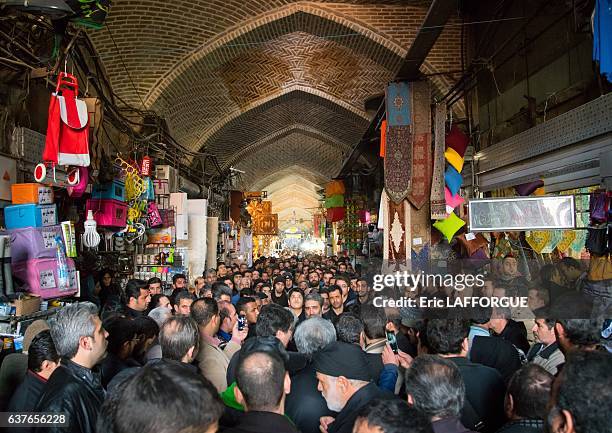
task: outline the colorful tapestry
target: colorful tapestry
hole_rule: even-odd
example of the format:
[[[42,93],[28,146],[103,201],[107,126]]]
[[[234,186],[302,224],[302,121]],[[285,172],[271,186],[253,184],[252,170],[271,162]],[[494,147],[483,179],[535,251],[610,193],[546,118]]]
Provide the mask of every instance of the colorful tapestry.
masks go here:
[[[431,100],[430,87],[428,81],[411,82],[411,99],[413,134],[413,142],[411,176],[411,188],[408,199],[418,210],[429,200],[432,176],[431,127],[431,111],[430,106]]]
[[[407,197],[411,190],[412,146],[412,135],[410,126],[397,126],[393,127],[389,126],[386,139],[386,150],[384,162],[385,188],[390,200],[396,203],[400,203]]]
[[[442,103],[436,105],[435,111],[434,128],[434,143],[433,164],[432,183],[430,196],[431,212],[431,219],[437,220],[446,218],[445,197],[444,191],[445,187],[444,175],[445,163],[444,151],[445,149],[445,121],[447,112],[446,108],[446,104]]]
[[[381,134],[380,135],[380,147],[379,156],[383,158],[385,157],[386,142],[387,128],[387,122],[388,121],[384,120],[381,123],[380,130]]]
[[[389,127],[402,126],[409,126],[412,120],[411,111],[410,83],[406,82],[398,82],[389,84],[386,89],[386,104],[387,122]]]

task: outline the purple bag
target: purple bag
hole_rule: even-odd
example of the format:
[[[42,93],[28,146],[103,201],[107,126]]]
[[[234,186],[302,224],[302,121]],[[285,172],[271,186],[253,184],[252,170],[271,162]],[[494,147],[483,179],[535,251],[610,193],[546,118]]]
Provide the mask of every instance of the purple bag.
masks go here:
[[[62,237],[61,226],[59,225],[43,227],[29,227],[18,229],[9,230],[11,245],[12,262],[17,263],[37,259],[51,259],[56,257],[57,251],[57,247],[55,239],[58,236]]]
[[[608,203],[606,193],[592,193],[590,196],[590,204],[589,208],[591,221],[594,224],[598,224],[606,222],[607,220]]]

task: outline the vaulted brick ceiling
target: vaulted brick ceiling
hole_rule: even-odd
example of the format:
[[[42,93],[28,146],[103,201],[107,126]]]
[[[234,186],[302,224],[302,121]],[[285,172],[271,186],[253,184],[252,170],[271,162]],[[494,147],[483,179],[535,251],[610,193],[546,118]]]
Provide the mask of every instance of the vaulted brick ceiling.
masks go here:
[[[320,184],[338,171],[342,158],[359,139],[368,124],[371,114],[364,111],[364,100],[382,92],[386,83],[393,78],[426,13],[429,1],[362,0],[309,2],[286,0],[115,0],[107,22],[114,39],[105,28],[91,34],[116,92],[132,105],[155,110],[167,119],[174,137],[193,150],[205,149],[215,154],[224,168],[232,166],[245,170],[244,187],[265,186],[264,179],[279,180],[270,176],[293,167],[301,170],[302,178]],[[455,19],[444,31],[422,67],[423,72],[430,74],[458,70],[460,63],[460,29]],[[452,75],[439,74],[431,77],[438,92],[444,91],[452,82]]]

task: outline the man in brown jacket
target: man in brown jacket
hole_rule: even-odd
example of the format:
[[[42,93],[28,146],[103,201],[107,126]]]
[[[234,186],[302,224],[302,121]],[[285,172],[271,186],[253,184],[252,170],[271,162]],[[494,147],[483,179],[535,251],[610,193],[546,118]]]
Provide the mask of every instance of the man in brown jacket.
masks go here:
[[[216,388],[218,392],[224,391],[228,386],[226,378],[227,370],[231,356],[240,350],[242,342],[246,337],[248,332],[248,326],[239,332],[237,322],[232,333],[232,338],[223,349],[219,348],[220,341],[216,336],[219,330],[220,324],[220,316],[217,302],[210,298],[200,298],[191,305],[191,317],[195,320],[198,325],[200,336],[200,345],[197,357],[198,364],[201,374],[211,382]]]

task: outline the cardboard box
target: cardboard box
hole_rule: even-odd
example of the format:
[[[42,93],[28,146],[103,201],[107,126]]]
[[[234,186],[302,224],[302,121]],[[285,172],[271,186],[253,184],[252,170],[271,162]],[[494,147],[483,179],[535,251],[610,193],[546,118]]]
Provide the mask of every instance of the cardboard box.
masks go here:
[[[40,311],[41,297],[36,295],[28,295],[14,301],[15,306],[16,310],[16,316],[23,316],[31,314]]]
[[[170,208],[175,210],[177,214],[188,214],[188,202],[187,193],[170,193]]]
[[[188,240],[188,214],[177,214],[176,217],[176,232],[177,240]]]

